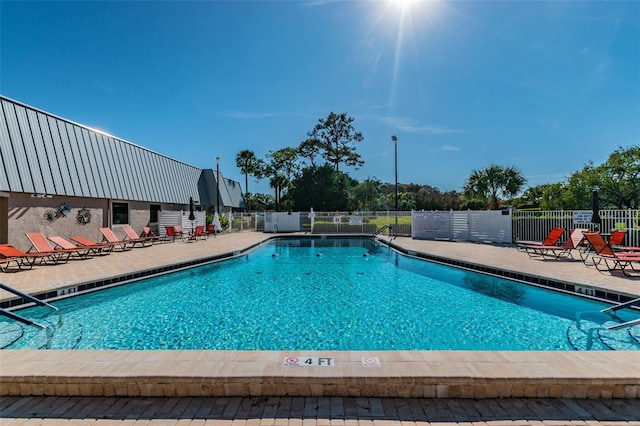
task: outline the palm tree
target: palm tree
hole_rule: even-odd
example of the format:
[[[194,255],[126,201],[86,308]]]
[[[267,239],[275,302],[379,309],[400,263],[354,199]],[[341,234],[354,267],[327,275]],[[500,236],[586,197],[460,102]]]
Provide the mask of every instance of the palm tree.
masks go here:
[[[486,202],[489,209],[498,209],[500,205],[498,196],[512,197],[518,194],[526,182],[520,171],[514,166],[508,167],[504,167],[494,164],[482,169],[472,171],[465,184],[464,189],[465,196],[472,199],[477,198],[481,198]]]
[[[250,194],[248,188],[248,175],[251,174],[251,175],[259,178],[261,175],[262,165],[262,161],[256,157],[254,152],[250,150],[246,149],[237,153],[236,158],[236,165],[242,172],[245,176],[245,192],[248,201]],[[247,206],[248,209],[251,206]]]

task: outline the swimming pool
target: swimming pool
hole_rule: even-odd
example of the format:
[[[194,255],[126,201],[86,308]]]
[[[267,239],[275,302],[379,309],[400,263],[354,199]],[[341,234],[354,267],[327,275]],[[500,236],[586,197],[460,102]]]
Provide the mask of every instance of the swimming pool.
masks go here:
[[[639,327],[613,331],[604,331],[604,326],[640,317],[637,312],[625,310],[611,316],[599,313],[605,304],[404,256],[370,239],[325,239],[276,240],[245,256],[102,291],[58,301],[54,304],[62,311],[63,323],[58,327],[57,316],[40,307],[21,310],[19,314],[50,324],[53,332],[50,348],[104,349],[367,350],[456,349],[486,350],[563,350],[586,349],[589,333],[593,339],[592,349],[638,349]],[[7,348],[37,348],[45,346],[45,333],[4,319],[0,323],[0,346]]]

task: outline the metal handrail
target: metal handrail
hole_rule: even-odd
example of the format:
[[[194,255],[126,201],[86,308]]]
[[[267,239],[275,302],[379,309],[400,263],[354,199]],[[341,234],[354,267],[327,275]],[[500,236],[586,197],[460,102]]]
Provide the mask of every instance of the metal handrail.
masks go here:
[[[640,298],[638,298],[627,302],[621,303],[618,304],[601,310],[603,313],[615,311],[625,308],[629,306],[635,305],[636,303],[640,303]]]
[[[631,320],[626,322],[606,327],[607,330],[616,330],[624,328],[628,328],[633,326],[636,325],[640,325],[640,319],[634,319],[636,320]]]
[[[54,310],[58,311],[58,308],[32,296],[10,287],[4,284],[0,283],[0,289],[10,292],[32,302],[37,304],[41,306],[45,306]]]
[[[376,236],[383,232],[384,230],[388,229],[392,229],[392,226],[388,225],[384,225],[373,233],[373,236]]]
[[[0,308],[0,314],[7,316],[7,317],[20,322],[27,325],[35,326],[39,328],[44,329],[46,328],[46,326],[38,323],[22,316],[14,313],[10,311]]]
[[[61,313],[58,308],[46,302],[1,283],[0,284],[0,289],[7,291],[16,295],[24,299],[34,303],[40,306],[46,307],[55,311],[58,313],[58,325],[61,325],[62,323]],[[0,314],[4,315],[15,320],[22,322],[28,325],[35,325],[44,328],[46,328],[41,325],[12,312],[8,311],[4,309],[0,309]]]

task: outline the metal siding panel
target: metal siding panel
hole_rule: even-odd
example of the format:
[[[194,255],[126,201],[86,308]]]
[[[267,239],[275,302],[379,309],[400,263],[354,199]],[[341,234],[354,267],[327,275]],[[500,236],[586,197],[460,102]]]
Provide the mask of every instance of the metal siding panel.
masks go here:
[[[64,186],[62,194],[67,195],[74,195],[74,187],[70,172],[69,171],[69,165],[67,159],[67,150],[63,141],[66,139],[61,136],[61,130],[57,124],[63,124],[58,120],[49,116],[47,117],[57,157],[58,166]]]
[[[161,188],[163,193],[163,197],[167,202],[171,203],[175,203],[176,201],[172,194],[173,194],[173,184],[172,177],[170,174],[170,169],[167,157],[158,156],[157,161],[159,169],[159,172],[163,179]]]
[[[109,180],[105,171],[103,154],[103,150],[101,150],[101,143],[98,138],[98,134],[94,132],[88,132],[87,135],[89,141],[88,145],[90,148],[90,162],[94,171],[94,176],[96,176],[96,181],[98,196],[102,198],[109,198],[109,194],[110,192],[108,184]]]
[[[109,146],[109,143],[106,136],[97,134],[95,135],[99,154],[98,166],[102,174],[106,177],[105,190],[105,196],[108,198],[114,198],[116,193],[117,183],[117,177],[114,177],[112,170],[113,170]]]
[[[15,105],[8,103],[5,106],[5,116],[7,123],[10,138],[10,158],[12,162],[11,173],[14,175],[9,174],[9,180],[13,191],[20,192],[33,192],[33,187],[28,169],[28,165],[26,159],[22,137],[17,120],[16,115]]]
[[[162,200],[159,188],[163,185],[159,178],[160,175],[157,171],[157,164],[153,159],[155,155],[149,151],[144,151],[141,156],[141,160],[144,168],[148,174],[154,177],[153,179],[149,179],[147,180],[150,197],[154,202],[158,202]]]
[[[112,141],[113,142],[112,146],[115,154],[116,166],[118,169],[120,176],[121,188],[123,200],[132,200],[131,180],[130,175],[127,169],[127,162],[123,144],[120,140],[113,138]]]
[[[140,165],[139,158],[140,152],[142,148],[133,145],[129,145],[130,159],[132,175],[135,179],[135,185],[136,195],[138,200],[143,201],[149,201],[149,197],[147,192],[145,188],[145,181],[147,180],[147,176],[145,172]]]
[[[85,178],[85,187],[87,191],[84,196],[97,197],[97,192],[94,174],[94,172],[89,161],[88,147],[83,135],[82,128],[78,126],[73,126],[76,141],[80,157],[80,168],[79,173],[83,173]]]
[[[132,166],[135,173],[137,180],[136,188],[139,200],[144,201],[151,201],[149,194],[147,190],[147,186],[146,182],[150,179],[153,179],[142,166],[140,160],[140,156],[143,149],[137,146],[130,145],[131,159]]]
[[[113,199],[123,200],[127,199],[124,180],[124,176],[122,175],[121,164],[116,147],[118,142],[113,137],[105,137],[107,152],[107,156],[109,160],[109,172],[112,177],[114,177],[113,181],[114,185],[114,192],[112,196]]]
[[[52,184],[52,188],[47,188],[47,194],[65,194],[64,185],[61,174],[57,155],[54,142],[52,138],[51,131],[46,115],[36,112],[38,122],[43,145],[46,155],[46,166],[51,174]]]
[[[80,185],[79,188],[79,192],[76,190],[78,196],[90,196],[88,176],[81,153],[82,149],[75,133],[76,126],[70,123],[65,123],[66,129],[70,144],[72,154],[75,164],[75,169],[71,172],[75,174],[76,178]]]
[[[140,148],[135,148],[135,156],[136,166],[139,171],[141,178],[140,184],[140,188],[143,194],[143,200],[150,202],[155,201],[151,188],[152,188],[151,181],[152,183],[156,176],[152,173],[146,165],[144,158],[146,157],[147,151]]]
[[[39,132],[37,122],[34,115],[29,121],[28,112],[26,108],[21,107],[16,109],[18,120],[21,130],[26,157],[33,188],[32,192],[42,194],[46,193],[45,180],[43,173],[43,168],[40,160],[45,154],[41,145],[37,145],[34,139],[34,130],[31,124],[32,120],[35,127],[35,133]]]
[[[177,183],[175,190],[175,193],[178,200],[183,200],[181,204],[188,204],[190,194],[184,180],[184,176],[182,175],[181,170],[178,163],[174,161],[172,161],[175,182]]]
[[[73,152],[73,145],[68,132],[67,123],[63,121],[54,118],[58,127],[61,143],[63,148],[66,170],[72,183],[70,192],[68,189],[68,195],[72,195],[81,196],[83,192],[79,176],[77,171],[76,158]]]
[[[178,198],[174,195],[176,194],[175,187],[175,175],[174,177],[170,161],[167,157],[161,157],[162,173],[166,182],[164,187],[166,192],[166,198],[168,202],[180,204]]]
[[[0,123],[0,155],[2,162],[2,173],[0,173],[0,188],[3,190],[14,191],[18,192],[22,190],[22,185],[20,181],[12,146],[9,129],[9,124],[7,118],[7,111],[10,104],[2,100],[1,105],[0,112],[3,118],[2,123]]]
[[[133,167],[131,153],[131,145],[125,142],[120,141],[121,146],[121,150],[123,157],[123,162],[124,168],[129,184],[128,183],[129,196],[131,200],[139,200],[138,180],[135,168]]]
[[[88,166],[92,173],[93,177],[93,182],[96,195],[99,198],[105,198],[104,183],[104,178],[97,166],[96,152],[97,148],[94,143],[95,139],[95,132],[85,129],[81,129],[81,132],[88,160]]]

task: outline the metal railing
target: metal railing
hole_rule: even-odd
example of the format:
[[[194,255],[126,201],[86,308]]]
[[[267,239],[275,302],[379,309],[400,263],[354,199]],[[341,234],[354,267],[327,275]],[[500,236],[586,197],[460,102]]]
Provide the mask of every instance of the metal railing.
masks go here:
[[[640,210],[630,209],[623,210],[599,210],[601,224],[585,223],[579,218],[585,211],[568,210],[548,211],[513,211],[513,235],[515,240],[542,241],[553,227],[562,227],[568,230],[575,228],[585,228],[598,231],[607,234],[616,229],[627,230],[624,244],[628,246],[640,246]]]

